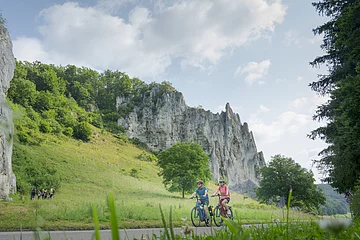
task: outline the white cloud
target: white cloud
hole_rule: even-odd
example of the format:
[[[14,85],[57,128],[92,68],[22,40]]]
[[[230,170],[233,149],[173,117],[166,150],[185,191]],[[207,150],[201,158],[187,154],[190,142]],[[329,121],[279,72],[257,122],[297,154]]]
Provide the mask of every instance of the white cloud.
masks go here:
[[[40,61],[47,62],[49,61],[49,57],[47,52],[44,48],[42,44],[38,39],[34,38],[32,38],[20,37],[13,41],[14,49],[14,54],[17,59],[22,60],[26,60],[30,62],[36,61],[36,60]]]
[[[308,106],[309,100],[308,102],[308,98],[304,97],[300,97],[302,98],[298,98],[294,100],[291,104],[293,107],[297,108],[301,108],[307,106]]]
[[[95,7],[81,7],[78,3],[68,2],[45,9],[40,13],[42,24],[39,28],[42,37],[38,39],[39,47],[16,57],[22,60],[35,59],[45,53],[49,56],[48,61],[57,64],[70,64],[83,65],[97,69],[120,69],[132,75],[143,76],[152,76],[163,73],[172,62],[173,58],[180,58],[182,64],[206,69],[216,64],[223,56],[231,53],[232,49],[260,38],[267,35],[274,30],[276,24],[281,24],[286,13],[286,7],[278,0],[269,2],[264,0],[244,0],[240,1],[220,0],[192,0],[174,1],[163,5],[160,0],[151,2],[156,6],[163,6],[155,12],[143,7],[136,7],[129,12],[128,21],[121,17],[110,15],[106,9],[119,7],[133,0],[100,0]],[[18,39],[18,43],[15,47],[20,49],[27,45],[26,41]],[[40,53],[35,52],[38,48]],[[20,53],[16,48],[15,52]]]
[[[270,109],[263,105],[260,105],[260,108],[261,112],[265,112],[265,113],[270,111],[272,109]]]
[[[270,66],[271,65],[270,60],[265,60],[259,63],[255,62],[250,62],[244,67],[239,66],[235,72],[235,75],[238,75],[247,74],[245,78],[245,81],[250,85],[255,82],[257,81],[255,80],[261,79],[266,75]]]
[[[302,114],[298,114],[292,111],[288,111],[283,113],[278,116],[276,120],[268,124],[263,123],[257,114],[253,115],[252,116],[249,121],[249,124],[256,137],[258,141],[266,143],[279,141],[284,134],[293,134],[298,132],[302,126],[305,126],[312,123],[311,117],[307,115]]]
[[[294,30],[289,30],[283,35],[285,35],[284,38],[283,43],[288,46],[294,45],[295,46],[300,46],[300,37],[298,32]]]
[[[315,93],[312,93],[314,94],[310,97],[301,97],[294,100],[290,103],[290,107],[292,108],[301,109],[306,109],[307,111],[308,112],[312,114],[314,113],[317,107],[325,103],[330,99],[329,96],[320,96]]]
[[[303,77],[302,76],[298,76],[297,79],[297,81],[302,81],[303,79]]]
[[[98,0],[97,3],[96,7],[106,11],[112,12],[116,12],[122,7],[126,4],[129,3],[133,3],[137,0]]]

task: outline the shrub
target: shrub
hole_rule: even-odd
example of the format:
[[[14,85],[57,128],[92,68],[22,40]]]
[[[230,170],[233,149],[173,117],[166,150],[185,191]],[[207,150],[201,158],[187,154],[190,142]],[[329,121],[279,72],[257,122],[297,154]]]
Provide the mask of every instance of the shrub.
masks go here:
[[[73,136],[78,139],[81,140],[85,141],[85,142],[89,141],[92,133],[92,130],[89,124],[90,123],[84,122],[80,122],[74,127],[73,131],[74,130]]]

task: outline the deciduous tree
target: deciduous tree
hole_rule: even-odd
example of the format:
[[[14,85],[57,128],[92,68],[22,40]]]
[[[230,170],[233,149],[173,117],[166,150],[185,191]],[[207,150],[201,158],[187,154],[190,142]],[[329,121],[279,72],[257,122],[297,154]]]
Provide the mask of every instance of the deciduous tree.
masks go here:
[[[256,189],[257,196],[261,202],[270,202],[268,201],[277,202],[280,197],[285,197],[285,204],[287,202],[290,187],[292,187],[292,191],[291,207],[298,207],[309,211],[318,210],[321,204],[325,204],[325,198],[321,190],[317,188],[314,182],[315,180],[312,172],[303,168],[291,158],[286,157],[279,155],[274,155],[268,165],[261,169],[262,178],[260,182],[260,187]]]
[[[163,177],[163,182],[166,187],[168,187],[169,191],[181,191],[183,199],[185,191],[189,191],[192,190],[196,183],[196,180],[201,179],[205,181],[211,178],[211,173],[209,167],[209,157],[198,144],[192,142],[190,143],[178,143],[167,149],[161,152],[158,156],[158,163],[161,168],[159,175]]]

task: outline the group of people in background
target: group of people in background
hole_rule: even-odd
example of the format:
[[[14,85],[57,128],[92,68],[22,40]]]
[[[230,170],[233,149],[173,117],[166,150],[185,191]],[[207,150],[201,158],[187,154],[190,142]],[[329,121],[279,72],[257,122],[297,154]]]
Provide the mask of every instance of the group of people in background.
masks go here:
[[[37,196],[38,201],[40,199],[52,199],[54,198],[55,190],[54,188],[50,188],[50,190],[49,190],[42,188],[41,190],[34,187],[31,191],[31,200],[35,200],[36,196]]]

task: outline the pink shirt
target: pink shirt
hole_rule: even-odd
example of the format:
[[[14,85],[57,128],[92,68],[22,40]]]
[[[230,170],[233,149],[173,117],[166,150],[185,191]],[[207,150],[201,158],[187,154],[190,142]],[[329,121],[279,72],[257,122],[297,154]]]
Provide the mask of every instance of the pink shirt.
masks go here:
[[[218,187],[216,192],[215,193],[216,195],[219,191],[220,192],[221,198],[222,199],[231,197],[230,196],[230,191],[229,191],[227,186],[225,184],[224,186],[220,186]]]

